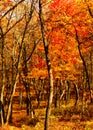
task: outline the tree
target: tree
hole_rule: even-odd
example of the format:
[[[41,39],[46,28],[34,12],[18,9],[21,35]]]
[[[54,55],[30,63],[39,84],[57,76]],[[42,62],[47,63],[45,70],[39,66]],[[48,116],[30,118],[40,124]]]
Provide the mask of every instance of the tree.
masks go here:
[[[42,6],[42,0],[39,0],[39,15],[41,28],[42,38],[44,46],[45,55],[46,57],[46,61],[48,73],[49,81],[49,95],[47,107],[46,112],[45,125],[44,130],[48,130],[49,128],[49,117],[51,112],[51,108],[53,97],[53,77],[51,64],[49,55],[49,51],[48,53],[49,49],[48,49],[49,43],[47,41],[45,33],[44,22],[43,21]]]
[[[85,2],[77,2],[73,0],[74,1],[66,1],[56,0],[50,4],[50,9],[51,15],[49,12],[46,22],[47,29],[48,28],[46,32],[48,41],[51,41],[50,48],[51,57],[52,61],[53,68],[53,72],[59,72],[59,77],[65,77],[65,81],[66,79],[77,82],[79,80],[77,80],[79,76],[83,77],[83,80],[80,82],[83,83],[84,88],[90,91],[90,78],[89,74],[90,66],[86,64],[88,63],[86,62],[90,62],[87,57],[88,57],[88,53],[89,53],[92,47],[92,38],[93,34],[92,27],[92,19],[89,14],[89,11],[87,11],[87,7]],[[83,75],[81,75],[81,74],[84,69]],[[56,73],[57,75],[58,77],[58,73]],[[61,71],[61,75],[60,73]]]
[[[22,0],[18,2],[13,2],[12,1],[13,5],[8,1],[4,2],[6,3],[2,2],[2,3],[8,5],[8,7],[3,9],[5,9],[5,10],[2,9],[3,11],[0,16],[1,18],[1,30],[0,28],[1,33],[0,40],[4,39],[2,42],[2,52],[1,56],[3,56],[2,59],[3,63],[2,61],[3,70],[2,73],[3,81],[2,85],[1,100],[3,104],[3,99],[5,95],[3,95],[5,89],[8,89],[8,86],[11,86],[10,93],[9,91],[8,105],[8,109],[6,113],[7,113],[5,119],[6,119],[4,123],[3,119],[2,117],[2,126],[5,122],[7,125],[9,122],[12,111],[12,104],[13,98],[15,91],[18,80],[20,75],[19,74],[22,69],[22,61],[24,46],[25,37],[27,32],[28,26],[32,18],[32,16],[34,9],[35,4],[33,0],[29,5],[28,2],[24,2],[24,0]],[[7,80],[5,76],[5,64],[7,69],[8,68],[10,73],[9,74],[9,78],[10,82],[6,82]],[[32,54],[30,54],[28,58],[28,60],[29,60]],[[10,38],[15,41],[11,42],[9,38]],[[5,57],[5,54],[6,56],[8,52],[8,57]],[[20,8],[20,11],[17,12],[17,8],[19,10]],[[25,10],[27,6],[28,6],[27,10]],[[3,114],[1,112],[1,118]],[[11,49],[12,51],[14,53],[11,53]],[[31,53],[33,53],[34,49],[33,50]],[[8,60],[8,62],[4,62]],[[8,65],[9,63],[10,65],[10,66]],[[6,96],[5,99],[7,98]],[[1,7],[3,8],[3,6]],[[12,70],[12,74],[11,72]],[[22,29],[24,30],[21,30]],[[4,41],[6,42],[3,42]],[[7,91],[6,92],[7,94]]]

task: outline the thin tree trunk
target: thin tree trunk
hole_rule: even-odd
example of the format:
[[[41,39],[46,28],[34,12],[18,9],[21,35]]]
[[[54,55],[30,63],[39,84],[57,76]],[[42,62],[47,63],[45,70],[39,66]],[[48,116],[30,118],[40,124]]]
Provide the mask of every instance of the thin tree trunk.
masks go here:
[[[91,49],[90,54],[90,63],[91,61],[90,66],[90,78],[91,86],[90,86],[92,89],[92,83],[93,83],[92,79],[93,79],[92,75],[93,73],[93,68],[92,63],[93,65],[93,59],[92,61],[93,54],[92,56],[93,49]]]
[[[21,95],[19,95],[20,107],[22,110],[23,100],[23,94],[22,89],[20,89],[20,93],[19,94]]]
[[[42,12],[42,0],[39,0],[39,15],[41,28],[42,38],[43,40],[45,53],[47,66],[48,70],[49,82],[49,88],[50,86],[49,91],[48,104],[47,105],[46,112],[45,123],[44,130],[48,130],[49,128],[49,117],[51,112],[51,108],[53,97],[53,77],[51,65],[50,60],[48,49],[48,45],[47,40],[45,35],[44,26]]]
[[[4,124],[4,104],[3,106],[4,100],[3,102],[4,98],[3,100],[4,96],[5,82],[5,76],[4,63],[4,37],[2,28],[0,27],[1,40],[2,50],[1,54],[2,60],[2,84],[1,97],[1,105],[2,103],[1,108],[1,122],[3,126]],[[2,107],[3,107],[3,108],[2,109]]]
[[[87,6],[90,16],[93,18],[93,14],[92,10],[89,6],[88,3]],[[87,3],[86,1],[86,0],[84,1]]]
[[[12,104],[13,97],[15,92],[17,81],[18,81],[19,73],[18,73],[16,77],[14,87],[13,85],[13,90],[11,95],[9,104],[7,117],[6,120],[6,125],[7,125],[10,119],[11,112]]]
[[[66,94],[66,104],[67,104],[70,98],[70,88],[69,81],[66,80],[65,82]]]
[[[56,77],[55,81],[54,94],[54,105],[56,109],[58,105],[58,79]]]
[[[75,106],[77,106],[79,101],[79,90],[77,84],[74,83],[74,85],[76,93],[76,99]]]
[[[8,107],[8,112],[6,120],[6,124],[8,124],[11,113],[12,103],[13,97],[15,92],[16,86],[19,76],[19,68],[21,67],[21,63],[22,53],[23,47],[24,43],[23,45],[24,41],[25,35],[30,21],[32,17],[33,9],[33,2],[35,1],[32,1],[30,9],[30,11],[27,22],[26,23],[25,27],[22,38],[21,43],[19,54],[17,65],[16,77],[14,82],[13,87],[12,93],[10,98],[9,109]]]
[[[76,38],[78,45],[78,49],[80,57],[82,61],[85,73],[86,77],[86,82],[88,86],[89,92],[90,90],[90,85],[89,76],[87,68],[86,63],[81,51],[80,44],[80,43],[77,30],[75,26],[74,26],[76,34]]]
[[[32,115],[30,114],[34,115],[31,113],[34,113],[34,111],[32,107],[32,103],[30,93],[30,83],[27,82],[29,81],[25,81],[24,83],[26,91],[26,111],[28,116]],[[33,119],[33,116],[32,117]]]
[[[78,45],[78,48],[80,56],[82,60],[84,69],[86,76],[86,82],[88,86],[89,91],[90,89],[90,85],[89,76],[86,64],[81,52],[79,43]]]

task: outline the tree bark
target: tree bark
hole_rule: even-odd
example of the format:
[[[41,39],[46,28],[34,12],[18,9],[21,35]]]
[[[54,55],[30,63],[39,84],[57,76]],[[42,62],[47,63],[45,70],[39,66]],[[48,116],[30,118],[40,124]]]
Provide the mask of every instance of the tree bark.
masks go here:
[[[5,73],[4,60],[4,36],[3,31],[1,26],[0,28],[0,32],[1,36],[0,37],[1,37],[0,41],[2,46],[2,50],[1,54],[2,60],[2,84],[1,97],[1,105],[2,103],[1,108],[1,124],[4,125],[4,98],[3,100],[4,96],[5,82]]]
[[[81,51],[80,44],[81,44],[79,40],[78,33],[76,27],[74,26],[76,34],[76,40],[78,44],[78,49],[80,57],[82,61],[85,73],[86,77],[86,82],[88,86],[89,92],[90,90],[90,85],[89,76],[86,63]]]
[[[76,99],[75,106],[77,106],[79,101],[79,90],[77,84],[74,83],[75,90],[76,94]]]
[[[33,6],[34,0],[32,0],[31,7],[30,6],[30,11],[27,22],[26,21],[25,29],[24,29],[22,38],[20,47],[18,59],[17,66],[16,75],[13,86],[12,93],[11,94],[10,101],[8,109],[8,113],[6,119],[6,124],[10,123],[9,122],[10,116],[11,114],[12,102],[15,91],[17,82],[19,77],[19,70],[21,67],[21,63],[22,53],[24,42],[25,35],[30,21],[32,17],[33,10]]]
[[[49,93],[48,102],[47,106],[46,111],[45,123],[44,130],[48,130],[49,128],[49,117],[51,112],[51,108],[53,97],[53,77],[51,64],[48,50],[48,44],[45,34],[44,25],[42,11],[42,0],[39,0],[39,15],[41,28],[42,38],[43,41],[45,54],[46,58],[46,62],[48,71],[49,81]]]
[[[69,81],[66,80],[65,83],[66,95],[66,104],[67,104],[70,98],[70,88]]]
[[[90,91],[90,97],[91,95],[91,91],[90,84],[89,73],[88,72],[86,63],[84,58],[82,54],[80,46],[81,44],[79,40],[78,33],[76,27],[74,26],[76,34],[76,39],[78,44],[78,48],[79,54],[83,64],[85,74],[86,78],[86,83],[88,87],[89,93]],[[85,90],[87,90],[86,86],[85,85]],[[90,101],[91,103],[91,98]]]

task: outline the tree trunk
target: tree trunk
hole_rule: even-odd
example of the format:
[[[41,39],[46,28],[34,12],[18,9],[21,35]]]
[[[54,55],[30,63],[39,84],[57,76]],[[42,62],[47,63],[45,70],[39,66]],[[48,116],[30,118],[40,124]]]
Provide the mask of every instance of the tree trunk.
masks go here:
[[[32,119],[35,114],[32,104],[32,102],[30,94],[30,83],[28,81],[24,81],[24,83],[26,91],[26,112],[29,117],[30,115]]]
[[[41,93],[41,90],[38,90],[37,95],[37,102],[38,100],[37,108],[41,107],[40,106]]]
[[[12,109],[11,111],[12,107],[12,102],[15,91],[17,82],[18,80],[19,74],[17,74],[13,88],[12,93],[10,99],[8,110],[7,116],[6,119],[6,124],[8,124],[10,119],[11,113]]]
[[[0,106],[1,118],[1,122],[3,126],[4,124],[5,114],[4,110],[4,106],[2,102],[0,100]]]
[[[76,99],[75,106],[78,105],[79,99],[79,90],[77,84],[74,83],[74,85],[76,93]]]
[[[69,81],[65,81],[66,94],[66,104],[67,104],[70,98],[70,90]]]
[[[0,40],[2,47],[1,55],[2,59],[2,84],[1,97],[1,105],[2,103],[1,108],[1,124],[4,125],[4,98],[3,100],[4,96],[5,82],[5,75],[4,62],[4,37],[2,28],[0,26],[0,28],[1,40],[0,38],[1,42]]]
[[[76,27],[74,26],[76,34],[76,39],[78,44],[78,48],[79,54],[83,64],[85,74],[86,78],[86,83],[88,87],[88,89],[90,92],[90,97],[91,95],[91,91],[90,84],[89,73],[88,72],[86,63],[82,53],[81,50],[80,46],[81,44],[79,40],[78,33]],[[87,90],[87,87],[85,85],[85,90]],[[91,103],[91,98],[90,101]]]
[[[39,15],[41,27],[42,38],[44,45],[45,54],[46,58],[46,62],[48,70],[49,82],[49,93],[48,102],[47,106],[46,111],[45,123],[44,130],[48,130],[49,128],[49,117],[51,112],[51,108],[53,97],[53,77],[51,65],[50,60],[48,49],[48,45],[47,40],[45,34],[44,26],[42,12],[42,0],[39,0]]]
[[[32,17],[32,12],[33,12],[32,8],[33,2],[32,2],[30,10],[30,13],[28,19],[26,23],[25,28],[23,32],[23,34],[20,47],[18,59],[17,64],[16,76],[12,87],[14,87],[12,89],[11,98],[10,96],[10,101],[8,109],[8,112],[6,120],[6,124],[8,124],[10,118],[12,105],[12,102],[15,91],[17,82],[19,77],[19,68],[21,68],[21,63],[22,53],[24,40],[27,29],[29,23]]]
[[[22,89],[20,89],[20,93],[19,94],[21,95],[19,95],[20,107],[22,110],[23,100],[23,94]]]
[[[58,102],[58,79],[55,79],[55,83],[54,92],[54,104],[55,108],[57,108]]]
[[[25,85],[26,84],[25,86],[26,90],[26,107],[27,115],[30,115],[30,107],[31,109],[30,104],[30,87],[28,83],[26,81]]]

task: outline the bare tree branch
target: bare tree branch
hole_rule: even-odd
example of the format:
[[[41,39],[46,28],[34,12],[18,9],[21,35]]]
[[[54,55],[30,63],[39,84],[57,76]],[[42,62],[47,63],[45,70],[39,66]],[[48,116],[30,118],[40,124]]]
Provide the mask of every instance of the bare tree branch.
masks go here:
[[[27,63],[30,59],[38,43],[40,42],[41,38],[36,42],[34,40],[34,45],[33,49],[30,54],[28,58],[26,59]]]
[[[6,16],[9,12],[13,10],[20,4],[24,1],[26,0],[22,0],[17,3],[6,12],[4,14],[1,18],[1,19]]]

